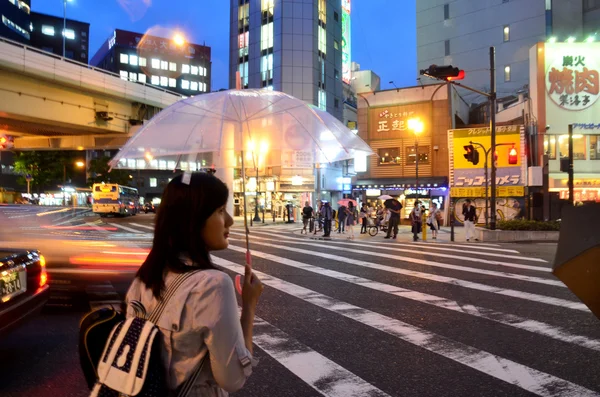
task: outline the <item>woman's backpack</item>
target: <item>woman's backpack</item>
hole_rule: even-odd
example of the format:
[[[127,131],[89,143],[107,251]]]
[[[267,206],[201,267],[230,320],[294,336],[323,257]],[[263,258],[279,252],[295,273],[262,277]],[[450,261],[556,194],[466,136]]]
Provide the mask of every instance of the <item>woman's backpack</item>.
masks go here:
[[[94,383],[90,397],[118,397],[122,395],[146,397],[154,397],[170,395],[167,384],[167,372],[161,361],[160,331],[156,324],[165,310],[170,299],[185,280],[196,272],[192,271],[179,274],[167,288],[160,302],[150,314],[146,315],[144,306],[138,301],[130,302],[136,312],[136,317],[125,318],[122,314],[113,316],[109,313],[110,309],[101,309],[86,316],[82,322],[80,330],[80,339],[89,358],[82,360],[82,367],[90,384],[89,361],[96,371]],[[191,375],[180,388],[176,396],[181,397],[187,394],[199,375],[206,357],[206,355]],[[96,358],[97,345],[104,344],[101,354]],[[105,333],[109,323],[115,325],[109,333]],[[107,325],[101,328],[102,323]],[[90,339],[95,336],[96,340]]]

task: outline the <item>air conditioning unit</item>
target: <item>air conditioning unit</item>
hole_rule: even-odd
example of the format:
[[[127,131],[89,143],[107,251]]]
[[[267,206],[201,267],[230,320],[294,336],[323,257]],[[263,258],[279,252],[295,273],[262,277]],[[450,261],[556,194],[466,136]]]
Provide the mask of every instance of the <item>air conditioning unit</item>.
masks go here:
[[[106,121],[109,121],[114,119],[109,115],[109,113],[105,111],[104,111],[97,111],[96,114],[96,118],[99,119]]]

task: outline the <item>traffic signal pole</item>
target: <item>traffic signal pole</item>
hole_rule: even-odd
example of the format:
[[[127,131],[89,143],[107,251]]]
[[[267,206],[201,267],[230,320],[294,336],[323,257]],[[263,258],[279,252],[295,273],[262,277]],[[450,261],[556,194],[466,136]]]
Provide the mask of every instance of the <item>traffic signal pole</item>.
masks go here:
[[[496,73],[495,60],[495,48],[490,46],[490,87],[491,91],[489,97],[490,115],[491,149],[492,156],[496,151],[496,103],[497,99],[496,84],[496,78],[495,71]],[[491,212],[489,228],[492,230],[496,230],[496,166],[492,158],[491,171]],[[487,161],[487,155],[486,157],[486,163]]]

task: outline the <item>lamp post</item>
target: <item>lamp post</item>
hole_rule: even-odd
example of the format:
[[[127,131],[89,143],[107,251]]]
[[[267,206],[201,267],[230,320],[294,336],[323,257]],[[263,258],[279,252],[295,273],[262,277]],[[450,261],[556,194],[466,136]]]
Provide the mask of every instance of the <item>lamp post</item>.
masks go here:
[[[418,170],[419,163],[418,144],[418,135],[423,132],[424,128],[424,123],[417,118],[413,118],[408,120],[408,128],[414,133],[415,137],[415,155],[416,177],[416,184],[417,200],[418,198],[419,177]]]
[[[63,187],[62,185],[63,193],[63,198],[64,204],[66,207],[67,203],[67,198],[65,189],[66,185],[66,173],[67,163],[63,163]],[[80,160],[78,160],[73,164],[78,168],[82,168],[85,166],[85,162]]]

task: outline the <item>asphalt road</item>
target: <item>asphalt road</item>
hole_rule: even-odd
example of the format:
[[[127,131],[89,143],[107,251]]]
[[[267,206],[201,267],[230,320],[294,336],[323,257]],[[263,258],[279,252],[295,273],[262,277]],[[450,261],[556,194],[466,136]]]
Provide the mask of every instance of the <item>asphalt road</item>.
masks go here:
[[[401,233],[397,241],[358,235],[353,242],[335,234],[330,242],[299,234],[297,225],[258,226],[252,229],[253,267],[266,286],[258,311],[255,332],[256,354],[260,361],[244,388],[236,396],[503,396],[600,396],[600,323],[550,272],[555,246],[548,244],[498,245],[447,241],[447,233],[437,242],[411,243],[409,233]],[[150,245],[153,215],[100,219],[84,211],[52,213],[39,217],[35,207],[0,207],[1,245],[40,244],[48,256],[52,298],[42,314],[0,341],[0,396],[85,396],[89,393],[80,372],[77,353],[78,321],[89,308],[120,301]],[[231,276],[243,272],[244,244],[241,226],[232,231],[230,249],[214,254],[213,261]],[[18,227],[7,233],[6,222],[18,223]]]

